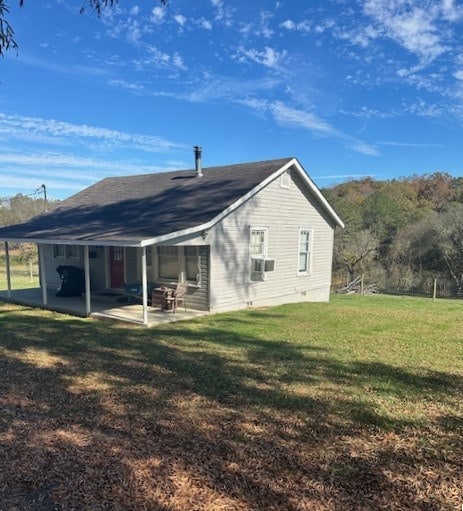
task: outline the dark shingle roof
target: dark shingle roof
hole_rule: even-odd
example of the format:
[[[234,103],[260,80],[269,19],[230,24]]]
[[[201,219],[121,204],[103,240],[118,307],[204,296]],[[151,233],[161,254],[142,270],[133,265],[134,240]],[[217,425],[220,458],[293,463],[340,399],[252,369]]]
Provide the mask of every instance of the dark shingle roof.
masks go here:
[[[29,222],[0,229],[0,239],[21,239],[106,242],[135,242],[202,225],[210,221],[290,161],[292,157],[260,162],[205,168],[201,178],[196,178],[194,170],[189,170],[121,177],[107,178],[66,199],[54,210],[34,218]]]

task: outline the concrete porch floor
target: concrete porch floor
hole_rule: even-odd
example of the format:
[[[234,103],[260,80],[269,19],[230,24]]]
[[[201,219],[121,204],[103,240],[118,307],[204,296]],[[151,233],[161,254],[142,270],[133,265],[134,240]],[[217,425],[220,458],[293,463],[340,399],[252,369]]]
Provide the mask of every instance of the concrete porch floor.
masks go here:
[[[0,290],[0,301],[13,303],[51,310],[81,317],[86,317],[84,296],[80,297],[56,297],[54,290],[49,290],[48,297],[48,303],[45,307],[42,302],[42,293],[40,288],[31,288],[27,289],[11,290],[11,297],[6,290]],[[91,299],[91,312],[90,316],[99,319],[114,320],[128,322],[143,326],[143,308],[141,304],[126,304],[117,302],[114,295],[109,296],[92,294]],[[148,307],[148,324],[144,326],[152,327],[173,322],[192,319],[209,314],[209,312],[189,309],[185,310],[182,306],[178,307],[175,314],[169,311],[162,311],[157,308]]]

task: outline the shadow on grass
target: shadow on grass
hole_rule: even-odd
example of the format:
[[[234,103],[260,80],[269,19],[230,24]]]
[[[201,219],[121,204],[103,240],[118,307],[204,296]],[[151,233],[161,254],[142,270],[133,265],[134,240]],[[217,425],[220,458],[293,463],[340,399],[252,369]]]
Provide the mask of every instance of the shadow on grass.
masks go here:
[[[338,361],[326,348],[269,340],[232,330],[229,317],[199,324],[170,326],[153,330],[133,329],[48,315],[36,316],[17,310],[3,317],[0,344],[0,428],[4,449],[0,458],[0,497],[5,509],[116,509],[238,509],[269,510],[330,509],[334,500],[341,508],[376,509],[393,498],[404,509],[413,509],[422,498],[404,482],[420,466],[438,470],[440,462],[434,452],[456,439],[461,427],[461,418],[449,415],[440,426],[446,431],[435,434],[434,450],[423,459],[421,450],[409,451],[410,442],[392,449],[388,443],[378,448],[367,436],[408,435],[407,431],[419,429],[421,436],[428,430],[411,419],[400,419],[385,415],[362,392],[375,392],[393,398],[419,399],[421,393],[441,402],[462,394],[463,378],[443,373],[416,374],[385,364]],[[450,509],[449,500],[435,482],[435,494],[424,509]],[[388,477],[389,472],[399,469],[398,477]],[[337,389],[333,392],[322,391],[327,386]],[[452,468],[452,454],[445,461]]]

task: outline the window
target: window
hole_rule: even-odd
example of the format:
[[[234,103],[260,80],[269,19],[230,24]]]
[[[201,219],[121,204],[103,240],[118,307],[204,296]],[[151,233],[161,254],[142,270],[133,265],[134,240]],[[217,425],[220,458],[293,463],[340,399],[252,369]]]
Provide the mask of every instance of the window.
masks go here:
[[[200,261],[198,253],[198,247],[194,246],[184,246],[184,254],[185,280],[188,282],[200,283]]]
[[[158,264],[159,278],[163,279],[176,280],[178,279],[179,273],[178,248],[175,246],[158,246]]]
[[[158,262],[157,278],[172,281],[179,281],[187,282],[191,284],[200,285],[200,263],[199,246],[157,246],[157,264]]]
[[[250,277],[251,281],[259,281],[264,279],[265,271],[265,259],[267,248],[267,228],[252,228],[250,234]]]
[[[66,258],[71,259],[78,259],[79,257],[79,247],[74,245],[67,245],[66,248]]]
[[[313,234],[313,230],[309,229],[300,229],[299,234],[299,241],[298,264],[298,274],[309,274],[311,271],[311,249]]]
[[[289,170],[280,175],[280,187],[283,188],[290,188],[291,177],[290,172]]]
[[[64,258],[65,256],[65,247],[64,245],[60,245],[54,244],[52,247],[53,258]]]
[[[75,245],[54,244],[52,247],[52,254],[53,258],[79,259],[79,247]]]
[[[124,257],[124,251],[123,247],[117,246],[113,246],[115,247],[111,247],[112,261],[123,261]]]

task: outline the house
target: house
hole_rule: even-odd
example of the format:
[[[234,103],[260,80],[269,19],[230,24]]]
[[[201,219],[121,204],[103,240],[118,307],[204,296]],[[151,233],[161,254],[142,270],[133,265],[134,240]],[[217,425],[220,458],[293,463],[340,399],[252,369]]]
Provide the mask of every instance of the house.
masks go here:
[[[142,291],[143,321],[147,322],[151,287],[157,283],[172,285],[179,281],[188,283],[188,308],[213,312],[302,301],[328,301],[330,290],[334,229],[343,223],[295,158],[290,158],[206,168],[201,168],[200,148],[196,148],[196,169],[104,179],[65,200],[55,209],[24,223],[0,229],[0,241],[4,241],[8,273],[8,242],[32,242],[38,245],[42,302],[45,307],[59,284],[58,265],[71,265],[81,268],[85,276],[85,313],[92,314],[92,297],[100,293],[123,290],[126,283],[139,283]]]

